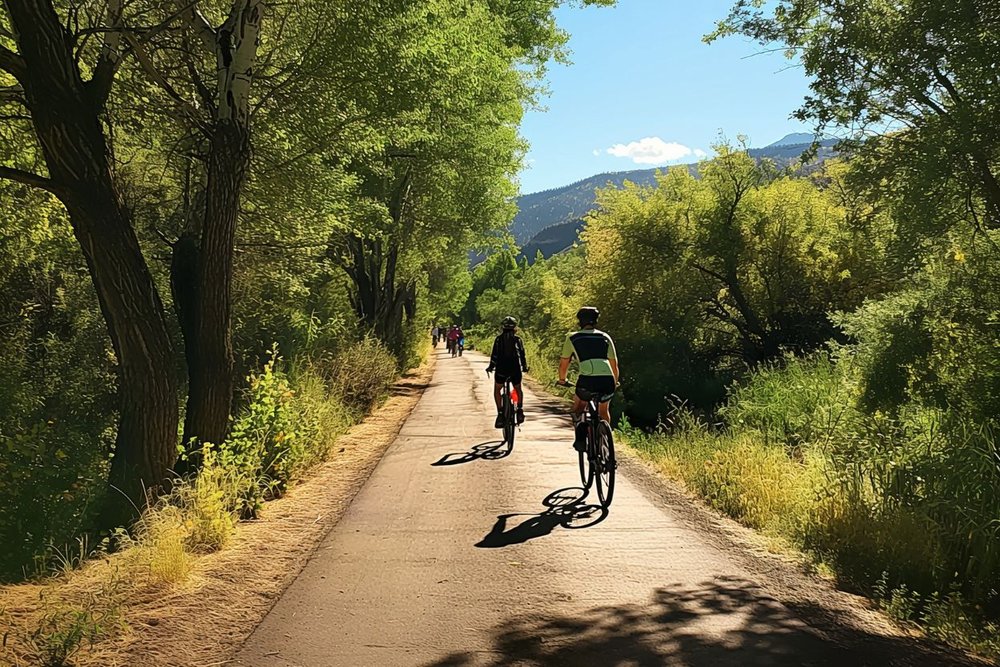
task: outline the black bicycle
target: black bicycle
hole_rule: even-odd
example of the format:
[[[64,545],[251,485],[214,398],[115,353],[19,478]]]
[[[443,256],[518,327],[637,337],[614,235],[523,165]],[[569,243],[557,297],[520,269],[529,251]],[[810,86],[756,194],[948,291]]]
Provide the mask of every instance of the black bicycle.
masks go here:
[[[513,450],[515,436],[517,428],[516,402],[513,399],[513,385],[510,379],[507,377],[501,390],[501,414],[503,418],[503,433],[504,441],[507,445],[508,453]]]
[[[603,508],[608,508],[612,501],[615,485],[615,473],[617,466],[615,455],[613,434],[610,424],[600,417],[599,404],[611,399],[611,395],[601,395],[581,389],[576,392],[587,402],[587,414],[584,421],[586,425],[586,451],[578,451],[578,457],[581,482],[586,490],[590,489],[596,478],[598,497]],[[562,386],[573,387],[568,383]]]

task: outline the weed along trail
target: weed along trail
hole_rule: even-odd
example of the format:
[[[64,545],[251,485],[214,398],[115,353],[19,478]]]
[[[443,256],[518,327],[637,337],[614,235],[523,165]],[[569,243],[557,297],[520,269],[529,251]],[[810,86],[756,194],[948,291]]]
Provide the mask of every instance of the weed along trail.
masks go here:
[[[624,454],[613,504],[606,516],[583,497],[564,406],[526,389],[526,421],[509,456],[499,446],[485,357],[474,353],[452,359],[439,350],[434,378],[387,453],[337,525],[320,544],[309,563],[242,647],[233,664],[257,667],[532,665],[956,665],[973,663],[905,635],[854,598],[800,572],[798,567],[763,553],[747,532],[715,517],[654,477],[635,460]]]

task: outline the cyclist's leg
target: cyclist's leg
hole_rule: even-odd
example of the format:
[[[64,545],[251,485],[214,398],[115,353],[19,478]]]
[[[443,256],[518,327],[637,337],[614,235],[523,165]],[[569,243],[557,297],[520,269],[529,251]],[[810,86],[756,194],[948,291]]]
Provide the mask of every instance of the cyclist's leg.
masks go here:
[[[518,398],[517,405],[518,409],[523,409],[524,399],[524,394],[521,382],[517,382],[513,384],[513,385],[516,390]]]
[[[523,410],[524,398],[524,393],[522,388],[522,384],[519,377],[513,385],[517,395],[516,414],[516,420],[518,424],[523,424],[525,418]]]
[[[611,422],[610,411],[610,401],[606,402],[599,403],[599,413],[601,418],[609,423]]]
[[[494,385],[494,397],[496,406],[498,413],[502,411],[502,392],[503,382],[501,377],[497,376]]]
[[[506,381],[506,377],[500,373],[496,373],[494,376],[494,395],[497,411],[495,423],[495,428],[503,428],[504,424],[503,403],[502,390]]]
[[[574,447],[580,451],[584,451],[586,447],[586,418],[587,402],[583,400],[578,396],[574,394],[572,412],[575,438],[574,443]]]

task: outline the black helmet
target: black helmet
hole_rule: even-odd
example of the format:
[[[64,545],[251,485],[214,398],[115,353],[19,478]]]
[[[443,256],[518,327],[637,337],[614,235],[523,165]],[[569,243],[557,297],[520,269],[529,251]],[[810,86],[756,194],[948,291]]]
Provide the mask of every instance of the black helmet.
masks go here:
[[[600,313],[596,307],[588,306],[584,306],[578,310],[576,317],[581,326],[596,324],[599,318]]]
[[[502,321],[502,328],[505,330],[514,330],[517,326],[517,322],[515,318],[510,316],[506,316]]]

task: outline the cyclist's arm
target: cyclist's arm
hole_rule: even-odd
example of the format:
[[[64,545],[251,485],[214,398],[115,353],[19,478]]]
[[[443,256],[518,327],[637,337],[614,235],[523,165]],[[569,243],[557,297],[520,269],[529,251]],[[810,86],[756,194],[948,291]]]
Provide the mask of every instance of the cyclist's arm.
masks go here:
[[[520,362],[522,370],[527,373],[528,367],[526,359],[526,356],[522,340],[518,337],[516,347]]]
[[[559,381],[563,384],[566,380],[571,360],[575,352],[570,335],[567,335],[565,339],[560,357],[559,376]]]
[[[571,357],[564,357],[560,359],[559,374],[559,381],[562,383],[566,382],[566,380],[571,360]]]
[[[608,359],[616,385],[619,383],[620,373],[618,363],[616,348],[612,339],[608,337],[609,348],[608,353]]]
[[[490,362],[487,370],[491,371],[496,368],[497,363],[499,354],[499,338],[495,338],[490,357]]]

